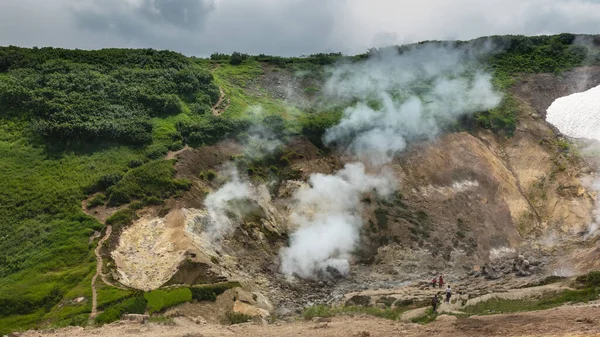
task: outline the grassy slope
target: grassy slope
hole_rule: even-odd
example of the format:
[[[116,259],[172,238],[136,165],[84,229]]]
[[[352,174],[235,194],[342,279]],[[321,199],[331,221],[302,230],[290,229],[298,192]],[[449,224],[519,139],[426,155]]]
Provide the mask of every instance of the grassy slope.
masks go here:
[[[80,207],[84,189],[105,174],[123,170],[129,160],[138,156],[134,151],[126,147],[118,147],[85,155],[67,153],[57,158],[48,157],[44,150],[29,143],[25,137],[22,124],[0,120],[0,158],[0,177],[0,194],[2,208],[0,214],[2,232],[0,244],[9,264],[21,270],[0,279],[0,294],[22,302],[27,300],[49,306],[33,315],[14,317],[0,317],[0,333],[7,333],[9,329],[29,326],[41,317],[57,318],[51,309],[55,300],[42,300],[56,293],[57,299],[63,298],[67,300],[90,294],[89,281],[95,265],[92,246],[88,245],[88,240],[94,230],[99,230],[104,226],[83,213]]]

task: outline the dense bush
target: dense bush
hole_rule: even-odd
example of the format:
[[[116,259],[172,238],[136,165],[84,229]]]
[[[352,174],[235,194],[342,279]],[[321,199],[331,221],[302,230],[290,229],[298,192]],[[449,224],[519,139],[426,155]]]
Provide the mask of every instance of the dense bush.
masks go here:
[[[118,173],[113,173],[102,176],[99,180],[97,186],[102,189],[106,189],[118,183],[122,178],[122,174]]]
[[[127,208],[128,209],[119,210],[109,217],[105,221],[107,225],[124,226],[126,226],[132,223],[136,216],[134,210]]]
[[[502,72],[506,72],[512,74],[520,72],[538,73],[545,72],[558,73],[576,66],[582,65],[587,59],[587,54],[586,49],[583,45],[576,43],[576,37],[572,34],[561,34],[552,36],[536,36],[532,37],[520,36],[495,36],[490,38],[492,45],[496,46],[502,52],[497,53],[488,61],[492,67]]]
[[[479,125],[484,128],[490,129],[496,132],[501,132],[509,136],[512,136],[516,128],[518,113],[518,109],[516,100],[511,95],[507,94],[496,108],[476,114],[476,120]]]
[[[216,297],[217,297],[216,293],[211,289],[207,288],[193,287],[190,289],[192,293],[192,297],[194,300],[203,301],[216,301]]]
[[[244,60],[248,58],[248,56],[249,55],[238,52],[233,52],[230,58],[230,64],[233,65],[237,65],[241,64]]]
[[[89,209],[99,206],[104,205],[104,204],[106,200],[106,195],[102,193],[98,193],[88,202],[87,207]]]
[[[119,320],[123,314],[143,314],[146,309],[147,303],[146,299],[142,296],[137,296],[125,300],[121,303],[107,309],[100,314],[94,319],[97,324],[104,324],[113,322]]]
[[[578,287],[583,288],[588,288],[593,287],[600,288],[600,271],[592,271],[587,274],[577,277],[576,282]]]
[[[194,146],[205,145],[211,145],[216,143],[221,140],[234,136],[240,132],[247,129],[251,123],[249,119],[241,119],[239,120],[226,118],[212,115],[209,115],[204,118],[190,121],[181,121],[176,124],[176,127],[183,137],[185,142]]]
[[[172,161],[159,160],[146,163],[139,167],[131,169],[118,183],[107,190],[109,201],[109,205],[113,206],[127,203],[133,200],[141,200],[145,198],[154,197],[161,199],[165,199],[171,197],[179,190],[185,190],[189,188],[189,181],[173,179],[175,172]]]
[[[176,288],[168,290],[163,290],[159,289],[148,292],[144,296],[148,302],[149,313],[155,313],[176,305],[179,304],[191,301],[192,299],[192,291],[188,288]]]
[[[41,307],[48,311],[62,298],[62,294],[61,290],[57,288],[53,288],[50,292],[42,297],[35,298],[33,297],[11,297],[10,294],[4,294],[0,295],[0,316],[6,316],[18,314],[21,315],[28,314]]]
[[[342,111],[329,111],[327,112],[314,113],[303,116],[300,120],[301,124],[301,133],[309,139],[315,145],[322,148],[324,147],[323,138],[325,131],[338,123],[342,115]]]
[[[225,292],[226,290],[241,286],[238,282],[225,282],[223,283],[210,284],[202,285],[197,285],[190,288],[192,295],[192,299],[200,301],[215,301],[217,296]]]
[[[98,59],[107,62],[105,54],[123,56],[121,51],[97,51],[97,58],[93,57],[93,52],[70,52],[58,53],[53,49],[44,49],[48,55],[39,50],[0,48],[0,71],[7,71],[5,78],[0,83],[0,109],[9,111],[13,114],[30,115],[34,117],[32,125],[34,133],[46,139],[63,143],[80,142],[116,142],[126,144],[146,144],[152,140],[152,129],[151,116],[162,116],[178,114],[184,111],[184,101],[196,105],[196,110],[206,110],[219,99],[219,89],[214,85],[211,73],[180,56],[178,62],[161,62],[148,66],[146,62],[130,68],[116,62],[110,68],[104,63],[88,62]],[[161,53],[147,52],[154,57]],[[132,52],[132,58],[140,55]]]

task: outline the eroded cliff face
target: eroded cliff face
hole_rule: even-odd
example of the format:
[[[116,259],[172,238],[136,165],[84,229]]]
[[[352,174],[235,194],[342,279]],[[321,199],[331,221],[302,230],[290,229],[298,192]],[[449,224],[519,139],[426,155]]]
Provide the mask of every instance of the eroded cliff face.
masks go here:
[[[366,283],[392,279],[409,280],[441,271],[457,275],[464,274],[488,262],[502,252],[517,252],[528,247],[544,245],[550,233],[556,237],[565,236],[580,240],[577,234],[586,228],[592,220],[595,196],[582,182],[591,170],[575,151],[564,147],[561,136],[540,115],[539,100],[552,102],[546,97],[567,94],[563,87],[570,87],[557,79],[555,85],[564,89],[538,93],[543,99],[530,93],[547,77],[535,75],[517,83],[513,93],[519,104],[519,124],[513,137],[505,138],[484,130],[447,134],[433,141],[414,145],[389,165],[397,181],[396,193],[388,199],[380,199],[367,193],[363,198],[361,239],[354,255],[349,283]],[[307,181],[312,173],[332,173],[353,159],[335,153],[323,154],[305,138],[295,138],[287,145],[289,168],[294,174],[279,182],[252,179],[253,193],[249,201],[256,211],[235,221],[234,233],[216,242],[206,237],[203,228],[206,218],[203,201],[207,194],[217,189],[222,182],[198,178],[206,170],[217,171],[243,149],[233,141],[202,149],[187,149],[179,154],[176,166],[179,176],[192,180],[193,187],[183,198],[166,202],[173,210],[162,218],[151,212],[123,232],[116,248],[111,254],[116,264],[115,278],[125,285],[146,290],[169,284],[214,282],[224,280],[238,280],[262,290],[277,302],[302,293],[301,285],[290,287],[279,271],[279,252],[294,229],[289,218],[293,207],[290,199],[296,190],[308,187]],[[592,246],[576,253],[591,256],[598,252]],[[551,273],[549,269],[540,268],[539,273]]]

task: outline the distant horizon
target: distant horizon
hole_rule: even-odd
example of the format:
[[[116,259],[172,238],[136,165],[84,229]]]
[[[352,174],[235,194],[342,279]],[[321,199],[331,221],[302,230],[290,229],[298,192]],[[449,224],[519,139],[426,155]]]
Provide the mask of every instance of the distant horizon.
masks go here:
[[[251,54],[279,55],[284,57],[308,54],[338,52],[348,55],[364,52],[370,48],[406,44],[429,40],[469,40],[480,36],[509,35],[535,36],[569,32],[576,34],[600,34],[600,0],[491,0],[483,2],[468,0],[443,1],[439,0],[409,1],[370,0],[287,0],[283,1],[265,0],[101,0],[2,0],[0,4],[0,45],[37,46],[49,46],[68,49],[95,50],[111,47],[122,48],[150,48],[158,50],[172,50],[188,56],[206,57],[215,52],[230,54],[235,51]]]
[[[0,48],[6,48],[13,47],[27,49],[41,49],[48,48],[70,50],[95,51],[115,49],[120,50],[147,50],[164,51],[177,53],[185,56],[205,59],[209,59],[211,55],[216,54],[230,55],[235,52],[237,52],[251,56],[257,56],[261,55],[288,58],[302,58],[322,54],[340,54],[343,56],[355,56],[365,54],[371,49],[381,49],[412,45],[430,42],[467,42],[485,38],[489,38],[497,36],[523,36],[527,37],[544,36],[555,36],[563,34],[571,34],[577,36],[600,36],[600,33],[581,33],[561,32],[552,34],[535,34],[531,35],[519,34],[499,34],[475,37],[470,39],[451,39],[443,40],[435,39],[421,40],[407,43],[386,45],[375,47],[371,47],[362,52],[354,53],[346,53],[339,51],[329,51],[291,55],[282,55],[262,53],[248,53],[241,50],[237,50],[227,53],[217,51],[204,55],[191,55],[180,52],[176,50],[168,49],[160,49],[148,47],[110,47],[88,48],[68,48],[57,46],[32,46],[10,45],[0,45]]]

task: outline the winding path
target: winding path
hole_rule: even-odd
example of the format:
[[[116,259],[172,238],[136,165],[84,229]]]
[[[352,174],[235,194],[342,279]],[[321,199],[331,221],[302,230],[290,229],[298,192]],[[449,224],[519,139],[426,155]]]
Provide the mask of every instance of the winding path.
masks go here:
[[[103,238],[99,241],[97,246],[95,249],[95,253],[97,261],[96,273],[93,277],[91,282],[92,292],[92,309],[90,315],[90,319],[96,318],[97,312],[97,298],[96,281],[98,276],[102,274],[103,259],[100,253],[101,248],[103,243],[110,237],[112,230],[112,226],[108,225],[106,229],[106,232]]]
[[[223,112],[228,108],[228,104],[222,108],[218,108],[222,105],[224,98],[225,100],[225,94],[222,88],[220,86],[219,88],[220,92],[220,96],[217,102],[211,109],[213,114],[216,116],[220,115]]]

